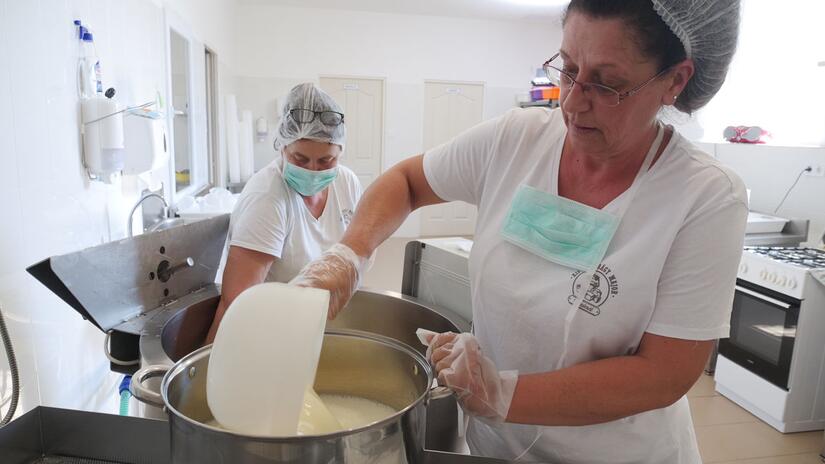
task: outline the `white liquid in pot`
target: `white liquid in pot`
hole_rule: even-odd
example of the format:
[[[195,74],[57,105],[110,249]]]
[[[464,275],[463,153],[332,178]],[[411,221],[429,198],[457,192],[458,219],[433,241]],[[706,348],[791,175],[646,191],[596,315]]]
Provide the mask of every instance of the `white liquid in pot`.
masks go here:
[[[323,401],[332,414],[338,421],[345,430],[358,428],[384,419],[396,413],[396,410],[384,404],[364,398],[352,396],[322,394],[320,396]]]
[[[328,394],[316,395],[310,390],[304,400],[304,406],[300,418],[296,435],[318,435],[359,428],[387,418],[397,412],[394,408],[365,398],[347,395],[336,395]],[[213,419],[205,424],[214,427],[230,430]]]

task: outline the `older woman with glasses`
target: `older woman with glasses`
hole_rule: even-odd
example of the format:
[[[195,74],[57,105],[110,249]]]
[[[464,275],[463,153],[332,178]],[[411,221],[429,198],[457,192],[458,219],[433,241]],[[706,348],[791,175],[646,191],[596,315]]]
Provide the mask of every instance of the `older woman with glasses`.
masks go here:
[[[707,103],[722,85],[737,42],[739,0],[571,0],[564,18],[562,48],[544,65],[548,75],[560,88],[560,110],[518,109],[473,128],[445,144],[399,164],[379,178],[368,191],[343,241],[296,276],[295,283],[329,289],[333,293],[332,312],[339,310],[353,292],[364,256],[368,256],[415,208],[457,199],[478,205],[478,220],[470,262],[474,334],[421,334],[441,383],[453,388],[464,410],[473,416],[466,438],[473,453],[512,460],[561,463],[646,463],[693,464],[701,462],[685,394],[700,375],[715,339],[727,336],[738,263],[741,255],[747,212],[745,186],[737,176],[657,119],[661,111],[672,107],[689,114]]]
[[[282,155],[253,176],[246,184],[231,216],[228,240],[228,253],[222,281],[222,296],[206,341],[212,342],[222,318],[232,301],[247,288],[265,281],[288,282],[310,261],[321,256],[322,252],[340,240],[351,220],[362,192],[359,180],[352,171],[339,163],[345,144],[346,133],[343,110],[330,96],[310,82],[292,88],[286,99],[276,134],[275,149]]]

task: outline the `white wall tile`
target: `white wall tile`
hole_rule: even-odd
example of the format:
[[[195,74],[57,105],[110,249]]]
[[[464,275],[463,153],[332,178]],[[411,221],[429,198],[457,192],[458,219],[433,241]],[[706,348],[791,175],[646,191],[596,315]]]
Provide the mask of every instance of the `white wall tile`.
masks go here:
[[[18,183],[18,165],[16,153],[14,149],[14,114],[12,106],[11,71],[8,67],[4,66],[0,68],[0,167],[0,217],[3,218],[4,226],[0,228],[0,276],[19,268],[23,261],[20,199],[21,195]],[[4,63],[9,63],[9,43],[7,32],[0,30],[0,59]],[[3,0],[0,4],[0,29],[4,26],[9,16],[8,6],[9,0]]]
[[[24,271],[26,267],[46,257],[72,252],[125,236],[126,215],[139,194],[139,182],[116,182],[112,185],[90,182],[81,164],[79,131],[79,105],[76,87],[79,46],[73,21],[78,18],[91,28],[102,67],[104,87],[115,87],[121,107],[155,100],[158,91],[166,98],[165,32],[163,3],[149,0],[0,0],[0,199],[0,302],[15,348],[23,387],[17,416],[40,404],[61,407],[117,412],[117,387],[122,376],[111,372],[103,353],[103,334]],[[215,34],[214,27],[234,8],[232,0],[214,0],[197,16],[200,23],[194,27],[195,33]],[[0,349],[0,406],[10,396],[8,362]],[[219,33],[221,44],[233,28],[229,26]],[[226,59],[232,56],[232,50],[220,49]]]

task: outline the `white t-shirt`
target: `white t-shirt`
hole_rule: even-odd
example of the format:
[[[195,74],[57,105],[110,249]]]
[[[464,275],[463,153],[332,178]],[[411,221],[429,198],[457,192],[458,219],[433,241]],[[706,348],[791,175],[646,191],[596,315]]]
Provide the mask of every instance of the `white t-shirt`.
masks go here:
[[[282,161],[280,157],[255,174],[247,183],[232,212],[229,229],[228,244],[268,254],[277,258],[270,269],[266,281],[288,282],[309,262],[319,257],[322,253],[341,239],[352,218],[362,192],[359,180],[351,170],[339,164],[337,176],[330,186],[326,205],[320,217],[316,219],[302,200],[301,196],[287,185],[283,177],[281,166]]]
[[[707,340],[728,336],[737,267],[741,256],[747,214],[746,191],[741,179],[675,132],[666,149],[643,179],[589,287],[585,301],[572,320],[565,366],[635,353],[645,332],[682,339]],[[478,206],[478,218],[470,261],[474,330],[484,353],[493,360],[499,370],[517,370],[523,374],[553,371],[562,352],[564,319],[582,285],[579,272],[541,258],[504,240],[499,233],[515,192],[522,183],[556,195],[559,190],[551,172],[558,167],[566,130],[559,110],[515,109],[496,119],[482,123],[424,155],[424,172],[431,187],[442,200],[461,200]],[[669,406],[604,424],[575,427],[539,427],[511,424],[492,426],[473,420],[467,438],[473,452],[511,460],[532,444],[540,430],[543,435],[523,460],[566,463],[651,463],[692,464],[701,462],[686,397]],[[603,208],[612,214],[621,209],[624,193]]]

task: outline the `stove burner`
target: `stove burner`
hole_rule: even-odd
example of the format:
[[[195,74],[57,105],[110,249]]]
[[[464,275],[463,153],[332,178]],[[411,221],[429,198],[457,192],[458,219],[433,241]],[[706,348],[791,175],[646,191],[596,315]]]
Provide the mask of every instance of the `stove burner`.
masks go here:
[[[802,267],[816,269],[821,268],[825,268],[825,251],[812,248],[790,247],[747,246],[745,246],[743,251],[753,253],[767,257],[776,261]]]

